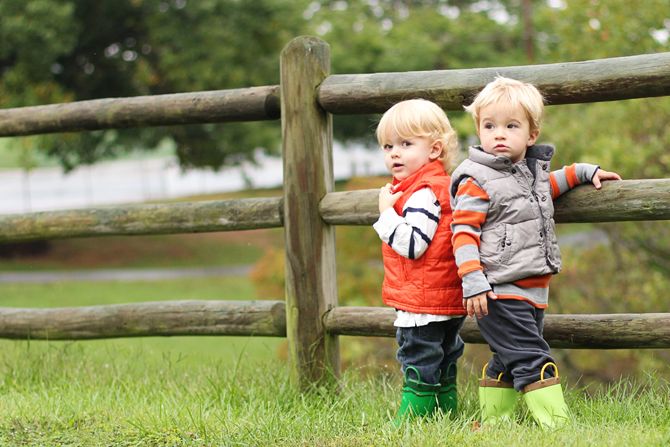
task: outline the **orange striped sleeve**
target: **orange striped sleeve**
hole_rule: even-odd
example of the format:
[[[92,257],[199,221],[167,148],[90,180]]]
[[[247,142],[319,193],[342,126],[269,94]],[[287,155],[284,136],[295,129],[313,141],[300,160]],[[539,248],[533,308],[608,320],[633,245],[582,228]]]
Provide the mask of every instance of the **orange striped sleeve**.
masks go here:
[[[474,227],[480,227],[485,222],[486,218],[486,214],[479,212],[467,210],[460,210],[458,209],[453,212],[453,224],[476,226]]]
[[[479,246],[480,242],[480,236],[472,233],[466,232],[459,232],[453,235],[453,247],[454,251],[461,247],[465,245],[474,245]]]
[[[489,201],[490,199],[487,193],[473,182],[472,178],[470,178],[465,182],[460,184],[457,190],[456,196],[461,196],[465,195]]]
[[[580,183],[576,174],[576,164],[573,163],[573,164],[565,168],[565,173],[568,184],[571,189],[573,188]]]
[[[551,189],[552,200],[557,198],[560,194],[560,189],[556,180],[555,175],[552,171],[549,176],[550,183]]]
[[[459,265],[458,274],[461,279],[465,275],[473,271],[479,270],[483,270],[483,268],[478,260],[470,260],[466,261]]]

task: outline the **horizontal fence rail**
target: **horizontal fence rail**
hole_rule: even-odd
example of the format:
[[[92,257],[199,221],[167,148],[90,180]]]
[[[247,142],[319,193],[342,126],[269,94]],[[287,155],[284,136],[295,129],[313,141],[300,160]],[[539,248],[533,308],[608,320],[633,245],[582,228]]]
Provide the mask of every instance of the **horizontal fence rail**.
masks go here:
[[[278,119],[280,115],[279,85],[248,88],[123,98],[109,98],[40,106],[24,107],[0,110],[0,136],[15,136],[62,132],[167,125],[267,120]]]
[[[124,235],[169,234],[242,230],[281,227],[283,223],[283,199],[278,197],[149,205],[138,205],[105,208],[20,214],[0,216],[0,243],[6,242],[77,237]],[[601,190],[596,190],[590,185],[581,186],[570,191],[555,202],[555,217],[557,222],[561,223],[651,220],[670,220],[670,179],[654,179],[650,180],[627,180],[604,183]],[[332,192],[325,195],[319,206],[320,213],[325,222],[332,225],[371,225],[378,217],[378,190],[369,189],[345,192]]]
[[[97,236],[167,234],[243,230],[282,227],[282,198],[276,198],[257,198],[147,205],[132,205],[121,207],[30,213],[0,216],[0,243],[31,240]]]
[[[577,62],[505,67],[367,74],[330,75],[324,80],[318,91],[318,101],[326,111],[335,114],[381,113],[400,100],[418,97],[432,100],[448,110],[461,110],[483,86],[498,74],[534,83],[543,92],[549,104],[564,104],[605,101],[670,95],[670,52]],[[272,120],[280,117],[280,94],[278,85],[237,89],[123,98],[110,98],[40,106],[0,109],[0,137],[102,129],[217,122]]]
[[[654,179],[652,180],[629,180],[604,182],[601,190],[596,190],[590,185],[580,186],[561,196],[555,203],[555,221],[561,223],[654,220],[670,220],[670,179]],[[371,225],[378,217],[378,189],[343,192],[335,192],[327,194],[320,203],[320,214],[327,223],[334,225]]]
[[[19,308],[0,308],[0,338],[19,339],[78,340],[126,337],[196,335],[225,335],[286,336],[285,306],[283,301],[228,301],[186,300],[78,307],[41,309]]]
[[[509,77],[532,83],[538,87],[550,104],[567,104],[662,96],[670,94],[670,52],[576,62],[506,67],[391,73],[331,75],[323,82],[319,90],[319,102],[326,111],[336,114],[382,113],[395,103],[402,100],[420,97],[434,101],[447,110],[462,110],[463,104],[469,104],[476,93],[497,75]]]
[[[544,322],[544,337],[551,346],[556,348],[627,349],[652,348],[670,348],[670,313],[647,313],[645,314],[593,314],[587,315],[565,314],[546,314]],[[342,335],[395,337],[396,329],[393,325],[396,310],[386,307],[337,307],[329,311],[325,320],[326,328],[329,332]],[[467,318],[459,335],[468,343],[485,343],[473,318]]]
[[[45,309],[19,308],[0,308],[0,338],[13,339],[76,340],[152,336],[209,335],[286,337],[285,303],[281,301],[239,301],[189,300]],[[555,348],[637,349],[642,348],[670,348],[670,313],[650,313],[643,314],[571,315],[549,314],[545,317],[544,335],[548,342]],[[335,307],[326,314],[324,321],[327,332],[337,335],[395,337],[395,311],[387,307]],[[460,335],[467,343],[484,343],[474,320],[467,318]]]

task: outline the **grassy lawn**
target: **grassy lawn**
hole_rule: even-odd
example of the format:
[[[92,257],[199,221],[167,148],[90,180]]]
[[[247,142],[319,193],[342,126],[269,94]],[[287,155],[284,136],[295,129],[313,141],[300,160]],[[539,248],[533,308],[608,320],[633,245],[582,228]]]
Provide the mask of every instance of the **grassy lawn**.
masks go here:
[[[455,421],[441,416],[428,420],[411,422],[397,430],[392,428],[389,419],[397,404],[399,384],[395,376],[384,374],[363,377],[355,370],[348,370],[341,379],[339,393],[321,387],[305,394],[298,393],[289,385],[285,363],[270,359],[247,361],[236,358],[210,358],[194,364],[182,361],[176,354],[159,354],[141,347],[112,346],[41,344],[23,342],[3,349],[0,413],[0,444],[5,445],[167,446],[391,446],[406,445],[417,446],[560,445],[583,446],[664,446],[670,439],[670,390],[666,382],[647,383],[642,386],[613,386],[590,398],[578,390],[569,390],[567,398],[575,419],[563,430],[545,432],[534,426],[520,406],[518,425],[472,431],[472,424],[477,416],[476,387],[471,377],[461,380],[461,410]]]
[[[485,445],[662,446],[670,442],[670,387],[667,381],[651,378],[590,389],[568,387],[567,400],[576,418],[566,429],[547,433],[536,427],[520,407],[517,426],[472,431],[472,425],[477,416],[476,370],[462,367],[460,381],[461,410],[455,421],[441,416],[430,420],[412,422],[396,431],[388,422],[398,403],[400,380],[395,363],[385,367],[361,365],[345,369],[337,392],[322,387],[301,395],[289,384],[284,339],[239,337],[150,337],[146,338],[71,342],[63,341],[0,341],[2,360],[0,364],[0,445],[153,446],[395,446],[399,445],[428,446]],[[43,307],[104,304],[162,299],[257,299],[252,283],[246,278],[204,278],[149,282],[64,282],[57,284],[5,284],[0,286],[0,306]],[[350,337],[343,337],[342,345],[350,345]]]

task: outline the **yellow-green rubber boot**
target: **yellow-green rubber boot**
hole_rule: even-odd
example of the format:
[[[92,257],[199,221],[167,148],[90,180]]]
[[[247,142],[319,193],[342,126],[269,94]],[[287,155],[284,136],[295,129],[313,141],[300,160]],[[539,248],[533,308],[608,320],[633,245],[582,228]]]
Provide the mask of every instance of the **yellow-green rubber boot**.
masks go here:
[[[518,394],[511,383],[489,378],[480,380],[479,391],[479,398],[481,417],[483,425],[492,425],[509,422],[513,421],[516,407]]]
[[[437,405],[440,411],[444,414],[454,418],[458,408],[457,383],[457,371],[456,364],[453,363],[448,366],[446,371],[441,376],[439,383],[439,387],[437,395]]]
[[[397,427],[403,424],[403,422],[409,419],[431,415],[434,411],[437,405],[437,395],[440,385],[438,384],[429,384],[422,382],[418,370],[413,367],[407,367],[405,373],[400,405],[393,424]],[[416,379],[410,378],[410,372],[415,375]]]
[[[565,402],[556,364],[548,363],[543,367],[541,374],[541,380],[527,385],[524,389],[524,399],[529,410],[535,421],[543,428],[558,428],[565,424],[570,418],[568,408]],[[544,380],[544,371],[549,364],[555,368],[555,376]]]
[[[518,399],[518,394],[512,383],[501,381],[502,373],[495,379],[486,377],[485,373],[488,364],[485,364],[482,373],[482,377],[479,382],[479,400],[482,425],[493,425],[513,421]]]

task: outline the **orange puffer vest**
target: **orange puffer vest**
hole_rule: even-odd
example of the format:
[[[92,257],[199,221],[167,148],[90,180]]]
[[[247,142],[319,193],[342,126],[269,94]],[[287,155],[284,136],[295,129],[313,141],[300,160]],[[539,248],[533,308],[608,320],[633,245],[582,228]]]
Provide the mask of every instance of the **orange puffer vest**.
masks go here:
[[[450,183],[450,176],[446,173],[440,159],[427,164],[402,182],[393,179],[394,190],[404,192],[394,206],[395,211],[402,216],[404,204],[413,193],[424,187],[430,187],[441,206],[441,217],[435,234],[428,248],[420,258],[412,260],[399,255],[387,243],[382,243],[382,250],[385,274],[382,289],[382,297],[385,304],[394,308],[410,312],[440,315],[465,315],[466,312],[462,305],[462,284],[458,274],[453,252],[451,224],[452,214],[449,195]]]

